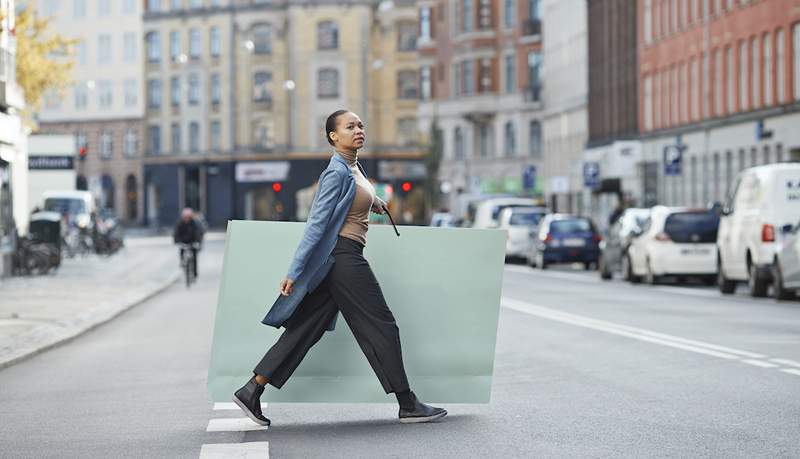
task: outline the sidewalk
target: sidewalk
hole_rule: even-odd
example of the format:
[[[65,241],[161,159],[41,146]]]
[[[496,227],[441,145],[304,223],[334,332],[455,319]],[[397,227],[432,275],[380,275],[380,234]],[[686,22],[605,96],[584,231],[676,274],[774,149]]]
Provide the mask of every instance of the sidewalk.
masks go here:
[[[164,236],[150,237],[128,236],[125,241],[125,247],[112,257],[89,256],[85,258],[64,259],[57,273],[45,276],[8,278],[0,281],[0,369],[73,338],[113,318],[122,312],[164,290],[180,277],[178,254],[170,238]]]

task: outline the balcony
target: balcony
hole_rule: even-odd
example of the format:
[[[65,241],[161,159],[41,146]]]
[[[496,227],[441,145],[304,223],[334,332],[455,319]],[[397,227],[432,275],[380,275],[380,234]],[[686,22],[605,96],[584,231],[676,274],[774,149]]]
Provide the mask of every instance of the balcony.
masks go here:
[[[537,18],[532,19],[525,19],[522,23],[522,35],[526,36],[541,35],[541,20]]]
[[[524,89],[524,101],[529,102],[536,103],[541,102],[542,88],[541,82],[535,82]]]

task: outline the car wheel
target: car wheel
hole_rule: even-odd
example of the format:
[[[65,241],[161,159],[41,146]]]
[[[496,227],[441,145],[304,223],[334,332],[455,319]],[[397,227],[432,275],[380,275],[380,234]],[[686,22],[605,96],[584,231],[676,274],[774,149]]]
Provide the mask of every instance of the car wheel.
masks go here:
[[[606,280],[610,280],[613,276],[612,272],[608,269],[607,265],[604,260],[604,257],[601,256],[598,261],[598,269],[601,279]]]
[[[759,279],[757,275],[757,268],[754,263],[750,263],[749,270],[749,275],[748,284],[750,289],[750,293],[752,297],[765,297],[767,293],[767,282],[763,279]]]
[[[796,292],[792,289],[788,289],[784,286],[781,269],[777,259],[776,259],[773,265],[774,286],[775,298],[779,300],[793,300],[796,296]]]
[[[631,283],[638,283],[642,280],[633,273],[630,257],[627,254],[622,261],[623,267],[622,265],[622,270],[625,280]]]
[[[717,286],[722,294],[734,294],[736,287],[736,282],[731,280],[726,277],[723,268],[721,260],[718,256]]]

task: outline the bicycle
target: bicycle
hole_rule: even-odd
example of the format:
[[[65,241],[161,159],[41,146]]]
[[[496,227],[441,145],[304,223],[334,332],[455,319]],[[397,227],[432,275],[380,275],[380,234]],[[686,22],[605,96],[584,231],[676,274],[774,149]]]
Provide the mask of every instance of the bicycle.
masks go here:
[[[197,275],[195,271],[195,252],[199,250],[200,244],[198,243],[181,243],[179,245],[181,253],[181,266],[185,273],[186,287],[188,288],[196,281]]]

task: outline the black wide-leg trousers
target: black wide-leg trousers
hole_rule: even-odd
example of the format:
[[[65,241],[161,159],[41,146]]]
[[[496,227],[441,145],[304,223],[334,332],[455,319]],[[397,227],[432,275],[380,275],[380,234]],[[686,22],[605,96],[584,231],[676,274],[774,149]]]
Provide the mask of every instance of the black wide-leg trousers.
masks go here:
[[[399,331],[392,313],[387,305],[379,285],[367,261],[363,256],[363,245],[356,241],[340,236],[333,252],[335,263],[323,282],[312,292],[305,297],[285,326],[285,330],[277,342],[273,345],[254,369],[254,373],[267,377],[271,385],[281,389],[308,352],[321,338],[337,312],[341,312],[386,393],[408,391],[409,386],[403,363]]]

